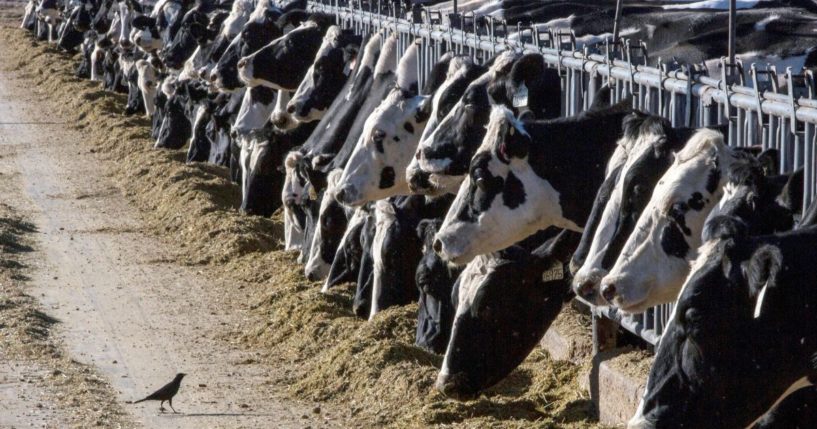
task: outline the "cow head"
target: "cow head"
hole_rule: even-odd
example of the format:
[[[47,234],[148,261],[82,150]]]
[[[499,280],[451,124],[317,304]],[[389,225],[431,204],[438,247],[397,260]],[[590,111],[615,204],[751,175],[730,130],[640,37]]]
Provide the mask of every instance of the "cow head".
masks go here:
[[[363,252],[362,233],[368,218],[373,217],[370,207],[368,205],[356,208],[354,213],[347,223],[347,227],[343,234],[334,257],[327,277],[322,287],[321,292],[326,293],[334,286],[347,282],[353,282],[357,280],[360,269]]]
[[[344,204],[355,206],[396,195],[409,193],[405,170],[409,163],[425,126],[428,116],[422,109],[427,98],[417,95],[417,45],[412,45],[402,58],[398,68],[397,85],[366,121],[362,135],[358,141],[344,170],[342,192],[338,196]]]
[[[444,395],[459,399],[467,399],[499,382],[520,364],[539,343],[542,337],[571,295],[565,265],[579,238],[577,233],[565,231],[530,253],[519,247],[513,247],[502,252],[496,257],[476,259],[470,263],[459,279],[453,295],[456,300],[456,313],[450,339],[443,363],[435,385]]]
[[[321,201],[319,211],[318,220],[311,244],[310,257],[305,267],[306,278],[312,281],[322,280],[328,275],[337,250],[347,226],[347,214],[343,207],[332,196],[340,184],[341,170],[332,170],[327,177],[327,188]]]
[[[330,20],[327,16],[320,14],[314,14],[297,28],[270,43],[251,55],[242,58],[237,65],[240,79],[248,86],[264,85],[276,89],[283,89],[291,91],[295,91],[311,65],[316,54],[321,45],[323,37],[330,25]]]
[[[533,142],[525,124],[514,117],[513,112],[503,106],[495,106],[492,111],[485,138],[471,162],[469,174],[463,183],[434,243],[434,249],[446,260],[455,264],[467,263],[477,255],[490,253],[510,246],[537,231],[551,225],[579,229],[573,222],[563,218],[559,192],[545,178],[538,176],[528,161],[528,154]],[[538,145],[556,145],[562,142],[537,142]]]
[[[210,79],[220,91],[233,91],[245,85],[239,80],[237,64],[240,59],[257,51],[272,41],[289,32],[293,27],[298,25],[308,17],[305,11],[295,11],[279,16],[278,10],[262,7],[263,3],[259,3],[252,15],[241,31],[232,41],[211,72]]]
[[[805,287],[807,280],[815,278],[817,266],[813,252],[802,252],[803,246],[812,246],[815,238],[814,229],[755,240],[738,237],[707,242],[702,248],[682,289],[670,320],[660,341],[641,402],[628,427],[634,429],[669,427],[749,427],[779,399],[809,382],[807,377],[816,375],[813,359],[817,346],[813,309],[816,304],[813,288]]]
[[[152,117],[155,111],[155,101],[158,90],[159,80],[159,76],[156,68],[149,60],[141,59],[136,62],[136,68],[138,75],[138,86],[143,97],[146,115],[148,117]]]
[[[246,135],[256,130],[260,130],[269,120],[270,115],[275,107],[276,97],[276,91],[266,87],[255,87],[246,90],[238,113],[231,127],[232,133],[237,136]]]
[[[197,8],[193,8],[186,13],[182,19],[179,29],[170,43],[163,47],[161,54],[162,61],[169,69],[178,70],[184,66],[185,62],[194,52],[198,47],[203,46],[215,36],[209,32],[208,26],[211,21],[207,14]],[[213,19],[222,21],[227,17],[226,13],[221,12],[214,15]]]
[[[332,102],[339,93],[353,70],[355,61],[363,39],[349,30],[343,30],[339,27],[333,25],[327,32],[313,62],[292,98],[287,105],[287,112],[300,122],[310,122],[320,120]]]
[[[661,178],[653,191],[651,199],[643,211],[609,274],[602,279],[600,288],[604,300],[628,313],[642,312],[650,306],[673,301],[689,271],[689,261],[693,259],[695,251],[700,245],[705,220],[723,194],[723,186],[736,159],[740,156],[748,156],[730,149],[724,143],[722,134],[716,130],[702,129],[693,135],[682,150],[677,153],[673,164]]]
[[[612,266],[649,200],[656,183],[671,165],[675,151],[681,149],[691,134],[691,130],[673,130],[667,120],[641,113],[633,113],[624,119],[624,135],[619,142],[619,148],[624,151],[626,160],[618,171],[618,178],[607,200],[596,198],[601,207],[594,206],[593,211],[601,211],[601,216],[595,228],[585,230],[582,240],[590,243],[585,258],[574,276],[573,283],[573,291],[583,300],[594,305],[603,305],[599,290],[599,283]],[[611,161],[621,158],[614,155]],[[609,172],[612,165],[608,165]]]
[[[145,15],[141,15],[133,18],[131,24],[132,28],[130,31],[129,40],[139,49],[147,53],[155,52],[161,49],[163,44],[159,30],[157,26],[156,18]]]
[[[457,60],[452,61],[449,73],[454,73],[435,95],[432,115],[437,116],[458,94],[462,94],[443,118],[422,139],[416,151],[415,157],[410,174],[415,178],[409,178],[409,182],[414,181],[416,192],[437,195],[453,191],[461,183],[463,176],[467,173],[468,163],[485,134],[484,126],[489,120],[491,109],[491,102],[488,92],[488,86],[495,73],[509,71],[514,60],[518,55],[512,52],[502,52],[488,71],[474,80],[473,73],[483,70]],[[463,90],[463,83],[468,86]],[[451,69],[459,66],[458,70]]]
[[[802,175],[797,174],[778,176],[769,176],[763,166],[765,159],[776,158],[777,150],[771,149],[757,158],[749,156],[738,159],[729,173],[722,197],[707,218],[702,235],[703,241],[731,235],[735,222],[740,222],[742,230],[751,235],[761,235],[790,230],[794,226],[793,211],[782,202],[787,185],[795,187],[795,182],[802,183]],[[724,225],[723,219],[730,219]]]

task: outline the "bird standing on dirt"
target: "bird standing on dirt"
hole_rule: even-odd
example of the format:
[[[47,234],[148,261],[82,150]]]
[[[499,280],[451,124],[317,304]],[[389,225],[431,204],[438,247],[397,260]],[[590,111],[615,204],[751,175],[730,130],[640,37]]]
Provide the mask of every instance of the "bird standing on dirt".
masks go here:
[[[134,404],[150,400],[160,400],[160,412],[164,412],[163,403],[167,400],[174,413],[177,413],[172,404],[172,398],[176,395],[179,390],[182,379],[186,374],[184,373],[178,373],[173,380],[153,393],[143,399],[133,402]]]

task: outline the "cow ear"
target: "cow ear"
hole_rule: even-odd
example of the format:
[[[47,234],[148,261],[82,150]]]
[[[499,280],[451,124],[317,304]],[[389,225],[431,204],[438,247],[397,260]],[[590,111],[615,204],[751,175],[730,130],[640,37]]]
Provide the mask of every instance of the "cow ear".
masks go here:
[[[779,150],[772,148],[764,151],[760,153],[757,157],[758,161],[760,161],[763,171],[766,176],[771,176],[777,174],[780,156]]]
[[[511,71],[511,78],[516,88],[523,82],[529,85],[541,77],[545,72],[545,66],[544,57],[538,54],[527,54],[522,56],[519,60],[515,62]]]
[[[773,245],[764,245],[753,253],[746,269],[746,276],[750,294],[755,298],[754,317],[759,317],[763,309],[763,302],[768,289],[774,287],[777,283],[778,276],[783,266],[783,259],[782,254],[779,248]]]

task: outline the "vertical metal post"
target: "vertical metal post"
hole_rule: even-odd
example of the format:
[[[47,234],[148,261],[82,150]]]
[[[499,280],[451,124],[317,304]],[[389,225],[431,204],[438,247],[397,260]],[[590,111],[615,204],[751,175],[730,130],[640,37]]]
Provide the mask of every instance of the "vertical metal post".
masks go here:
[[[736,0],[730,0],[729,5],[729,21],[728,28],[729,32],[728,41],[728,56],[730,65],[735,63],[735,47],[736,25]]]
[[[458,2],[457,0],[453,0],[453,12],[455,15],[458,14]]]
[[[622,10],[623,4],[623,0],[617,0],[614,20],[613,31],[613,41],[614,43],[618,42],[619,37],[620,25],[620,21]]]

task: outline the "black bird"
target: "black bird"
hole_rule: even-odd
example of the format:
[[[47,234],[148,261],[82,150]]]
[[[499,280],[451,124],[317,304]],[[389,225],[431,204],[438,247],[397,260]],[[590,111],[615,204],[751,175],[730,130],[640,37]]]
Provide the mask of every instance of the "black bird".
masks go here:
[[[177,413],[172,404],[172,398],[178,393],[182,379],[187,374],[183,373],[178,373],[173,380],[150,395],[140,400],[134,402],[134,404],[150,400],[160,400],[160,412],[164,412],[163,403],[167,400],[174,413]]]

